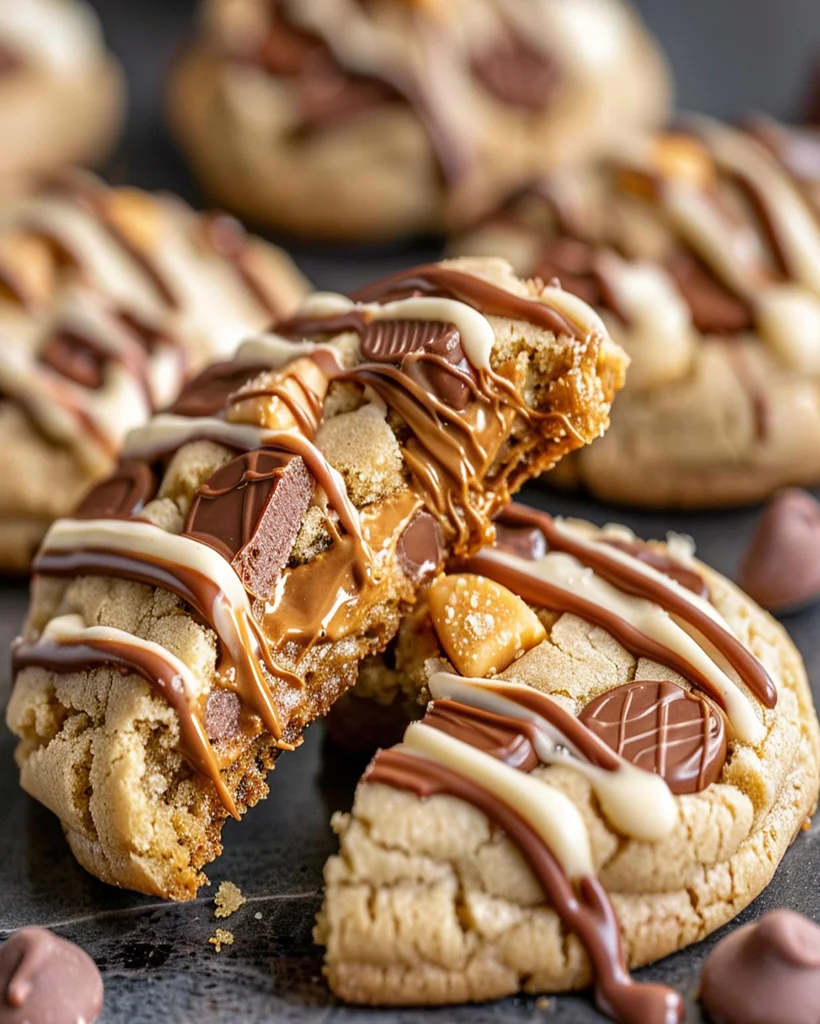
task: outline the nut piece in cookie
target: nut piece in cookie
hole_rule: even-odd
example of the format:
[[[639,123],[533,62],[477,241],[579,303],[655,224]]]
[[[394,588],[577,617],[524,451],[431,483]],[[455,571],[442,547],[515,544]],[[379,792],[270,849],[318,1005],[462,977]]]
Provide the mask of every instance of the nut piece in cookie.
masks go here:
[[[234,362],[218,364],[191,381],[171,410],[130,432],[119,471],[72,516],[53,525],[35,562],[35,592],[24,636],[14,647],[16,679],[7,719],[21,742],[17,751],[23,787],[58,814],[79,862],[107,882],[179,899],[192,897],[204,880],[200,869],[220,853],[220,831],[228,814],[238,818],[267,793],[266,775],[281,752],[300,744],[302,730],[353,685],[361,661],[384,651],[419,594],[451,556],[467,557],[494,535],[493,517],[522,482],[605,430],[613,394],[622,385],[626,361],[587,306],[559,290],[519,281],[504,262],[489,260],[421,266],[374,284],[353,297],[320,293],[307,298],[298,312],[240,346]],[[511,659],[538,641],[544,629],[522,601],[492,601],[497,587],[483,586],[478,614],[506,617],[503,655]]]
[[[621,527],[597,528],[514,505],[500,515],[499,543],[456,562],[469,586],[448,586],[445,606],[433,599],[437,581],[405,622],[381,672],[386,692],[415,690],[427,709],[398,745],[376,753],[357,790],[352,812],[333,819],[342,852],[325,866],[327,891],[314,936],[326,949],[326,975],[335,994],[356,1004],[438,1004],[494,999],[519,992],[557,994],[591,984],[597,1008],[617,1021],[665,1024],[684,1019],[683,998],[666,988],[636,984],[627,971],[697,941],[729,920],[764,888],[817,801],[820,778],[820,732],[801,659],[783,630],[731,584],[698,562],[680,540],[646,545]],[[508,594],[501,606],[522,602],[543,626],[542,637],[512,662],[489,630],[482,644],[467,625],[477,578]],[[480,674],[469,674],[451,654],[464,644],[488,655]],[[378,660],[362,674],[370,699],[380,699]],[[442,606],[450,624],[441,636]]]

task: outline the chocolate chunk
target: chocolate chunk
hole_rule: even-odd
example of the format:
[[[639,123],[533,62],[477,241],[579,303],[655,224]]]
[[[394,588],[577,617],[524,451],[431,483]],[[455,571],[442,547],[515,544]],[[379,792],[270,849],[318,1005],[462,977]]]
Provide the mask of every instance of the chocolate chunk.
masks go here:
[[[807,492],[797,489],[788,489],[777,494],[769,503],[761,515],[754,535],[738,570],[738,584],[761,606],[775,612],[788,613],[820,599],[820,503]]]
[[[97,484],[86,496],[74,512],[73,519],[127,519],[139,512],[145,504],[153,498],[157,491],[157,479],[151,467],[141,460],[129,459],[121,462],[109,477]]]
[[[595,264],[595,249],[586,242],[570,238],[562,237],[547,241],[543,244],[532,275],[547,283],[557,278],[564,289],[573,293],[590,305],[597,307],[604,304],[604,294]]]
[[[808,1024],[820,1020],[820,927],[802,915],[782,908],[769,913],[757,921],[735,930],[719,942],[706,960],[701,980],[701,1001],[710,1019],[718,1024]]]
[[[209,738],[213,741],[227,740],[237,737],[240,732],[241,703],[237,694],[229,690],[217,689],[212,692],[207,699],[204,718],[205,729]]]
[[[302,459],[283,452],[260,449],[242,455],[223,466],[201,487],[194,498],[185,526],[185,534],[215,549],[233,565],[247,590],[261,601],[270,596],[274,583],[286,565],[313,494],[314,482]]]
[[[39,927],[26,927],[14,933],[0,948],[0,1024],[93,1024],[100,1014],[103,1003],[103,984],[101,975],[93,960],[80,948]]]
[[[703,578],[695,571],[676,561],[667,555],[652,548],[641,540],[628,541],[606,540],[607,545],[629,554],[667,576],[677,581],[680,585],[701,597],[708,599],[710,595],[708,588]]]
[[[217,254],[229,259],[235,259],[239,257],[247,250],[249,242],[247,233],[240,221],[228,214],[220,211],[215,211],[203,217],[203,227],[206,239]]]
[[[153,353],[162,341],[169,340],[166,332],[143,321],[138,315],[128,311],[119,311],[118,318],[123,325],[134,334],[148,353]]]
[[[698,793],[719,779],[726,758],[727,746],[725,727],[722,715],[708,700],[669,681],[641,681],[622,685],[598,697],[582,710],[580,720],[621,756],[644,770],[660,774],[674,794]]]
[[[262,372],[270,369],[269,364],[243,364],[232,361],[212,364],[188,383],[168,411],[175,415],[191,417],[210,417],[223,413],[229,396]]]
[[[500,550],[508,552],[518,557],[532,561],[542,559],[547,554],[547,544],[543,533],[535,527],[511,526],[497,521],[495,547]]]
[[[397,545],[397,557],[402,571],[416,583],[422,583],[432,578],[443,562],[443,536],[440,524],[430,513],[422,509],[416,513],[401,535]]]
[[[67,329],[55,331],[47,341],[39,356],[39,361],[67,379],[83,387],[94,390],[101,388],[105,379],[105,371],[111,355],[106,349],[90,338]]]
[[[546,54],[531,47],[521,38],[510,36],[485,50],[472,61],[473,73],[489,92],[504,104],[532,111],[542,111],[547,107],[561,82],[559,66]]]
[[[420,351],[430,342],[435,342],[439,337],[459,333],[452,325],[434,321],[414,320],[373,320],[365,324],[361,339],[361,354],[363,359],[372,362],[400,364],[404,356]]]
[[[689,253],[681,250],[668,261],[667,268],[690,309],[695,327],[701,332],[717,334],[731,334],[754,329],[753,311],[750,305],[730,292],[701,261]]]
[[[420,351],[407,354],[402,361],[402,370],[427,392],[437,398],[445,405],[457,411],[463,411],[468,404],[477,377],[465,354],[458,330],[447,325],[438,325],[439,333],[427,339]]]

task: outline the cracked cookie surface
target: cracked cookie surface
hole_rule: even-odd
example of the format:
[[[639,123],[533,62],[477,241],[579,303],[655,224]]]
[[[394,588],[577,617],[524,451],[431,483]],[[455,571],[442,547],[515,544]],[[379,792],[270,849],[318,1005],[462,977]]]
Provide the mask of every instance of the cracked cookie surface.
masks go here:
[[[680,541],[645,546],[622,528],[599,529],[524,511],[528,527],[511,547],[510,534],[500,530],[499,545],[445,575],[447,601],[422,599],[402,628],[389,665],[375,660],[368,665],[366,697],[406,708],[413,693],[424,722],[410,725],[400,746],[378,754],[357,790],[352,812],[333,818],[341,849],[326,865],[327,896],[316,927],[316,940],[326,947],[326,974],[335,993],[352,1002],[402,1004],[456,1002],[497,998],[517,992],[563,992],[595,982],[596,1002],[618,1020],[668,1020],[662,1016],[618,1016],[601,970],[573,919],[546,892],[530,848],[498,822],[498,805],[514,806],[525,819],[547,799],[568,798],[553,833],[540,841],[586,900],[585,879],[592,876],[606,891],[621,934],[624,964],[640,966],[695,942],[736,916],[769,882],[787,848],[815,810],[820,774],[820,734],[802,661],[784,630],[729,582],[696,560]],[[494,628],[470,627],[470,616],[488,614],[476,582],[484,572],[508,591],[498,607],[505,614],[523,591],[544,628],[543,640],[526,628],[513,655]],[[498,667],[472,679],[463,652],[447,643],[452,633],[471,633],[470,653],[479,645]],[[489,762],[533,782],[524,807],[496,789]],[[726,719],[728,747],[705,746],[703,726],[717,714]],[[606,761],[613,752],[640,771],[607,788],[623,767]],[[482,793],[454,795],[452,772]],[[649,635],[664,639],[654,658],[639,652]],[[532,540],[539,523],[550,531],[550,546]],[[591,605],[568,611],[574,595],[586,595]],[[679,711],[684,701],[701,705],[702,715]],[[689,622],[684,638],[666,625]],[[638,707],[648,687],[654,699]],[[605,709],[618,696],[616,715]]]

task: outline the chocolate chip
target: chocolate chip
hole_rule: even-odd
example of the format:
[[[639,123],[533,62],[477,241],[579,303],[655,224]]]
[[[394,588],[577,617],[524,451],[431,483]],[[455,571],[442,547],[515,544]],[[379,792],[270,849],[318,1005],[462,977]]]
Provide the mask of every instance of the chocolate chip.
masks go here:
[[[754,922],[732,932],[719,942],[707,959],[701,979],[701,1000],[710,1019],[725,1024],[801,1024],[820,1019],[820,927],[802,915],[788,910],[775,910]]]
[[[0,1024],[76,1024],[80,1021],[92,1024],[100,1014],[103,1003],[103,985],[100,973],[93,960],[80,948],[39,927],[26,927],[14,933],[0,948]]]
[[[486,49],[472,61],[473,72],[486,89],[504,104],[532,111],[541,111],[548,105],[560,84],[562,77],[557,63],[546,54],[532,47],[516,36],[509,36]]]
[[[240,728],[241,703],[237,694],[229,690],[217,689],[210,694],[206,703],[204,722],[208,737],[213,741],[220,741],[234,738],[239,735]]]
[[[74,519],[127,519],[139,512],[157,493],[157,479],[151,467],[145,462],[134,459],[122,461],[109,477],[97,484],[87,495],[73,513]]]
[[[674,794],[698,793],[719,779],[726,758],[727,742],[723,716],[708,700],[669,681],[636,681],[618,687],[598,697],[582,710],[580,720],[621,756],[644,770],[660,774]]]
[[[430,513],[422,509],[416,513],[401,535],[397,545],[397,557],[402,571],[416,583],[422,583],[432,578],[441,565],[443,558],[443,536],[440,524]]]
[[[755,533],[740,565],[738,576],[739,585],[758,603],[769,610],[783,613],[796,610],[820,598],[820,503],[807,492],[797,489],[788,489],[775,496],[761,514]]]
[[[247,590],[261,601],[270,596],[274,583],[286,565],[313,494],[314,482],[301,458],[282,452],[260,449],[242,455],[220,468],[197,492],[186,520],[185,534],[215,549],[232,563]]]
[[[259,374],[270,368],[268,364],[243,364],[232,361],[210,365],[188,383],[168,411],[175,415],[190,417],[212,417],[224,412],[228,397]]]
[[[508,552],[518,557],[529,560],[538,560],[544,557],[547,552],[546,540],[543,533],[535,527],[511,526],[498,522],[496,526],[496,536],[495,547],[500,550]]]

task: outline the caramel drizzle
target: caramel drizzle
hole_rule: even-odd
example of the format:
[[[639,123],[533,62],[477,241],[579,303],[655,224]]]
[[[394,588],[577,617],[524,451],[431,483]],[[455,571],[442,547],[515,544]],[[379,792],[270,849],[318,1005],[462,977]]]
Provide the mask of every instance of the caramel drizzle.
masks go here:
[[[252,615],[233,614],[227,597],[213,580],[196,570],[139,552],[120,551],[103,547],[60,551],[46,546],[33,561],[34,575],[63,577],[98,576],[119,578],[170,591],[189,604],[216,634],[220,641],[220,660],[217,675],[225,687],[237,693],[244,704],[254,709],[271,735],[280,741],[284,733],[278,711],[266,678],[267,673],[293,687],[302,688],[302,679],[276,665],[263,631]],[[224,628],[220,628],[220,618],[233,618],[239,639],[239,644],[227,642]]]
[[[180,725],[179,750],[194,770],[212,782],[222,804],[229,814],[238,820],[239,815],[235,802],[222,777],[218,760],[200,717],[195,714],[178,667],[152,649],[113,639],[80,637],[69,639],[42,638],[36,641],[18,640],[12,647],[12,670],[13,676],[29,666],[57,673],[79,672],[101,667],[111,667],[125,674],[134,673],[145,679],[168,703],[177,715]]]
[[[684,1005],[677,993],[663,986],[636,983],[631,977],[625,960],[617,917],[604,887],[593,874],[579,877],[576,887],[548,845],[523,816],[488,790],[468,777],[429,758],[393,749],[380,752],[363,777],[362,783],[379,783],[410,792],[423,799],[439,795],[449,795],[473,805],[516,843],[542,886],[547,897],[564,924],[576,933],[586,951],[593,970],[595,1002],[602,1011],[623,1024],[675,1024],[683,1019]],[[520,734],[521,724],[515,720],[507,720]]]
[[[668,613],[678,617],[702,635],[727,661],[758,700],[767,708],[775,708],[778,699],[776,686],[763,665],[740,641],[714,618],[696,606],[680,592],[658,580],[652,579],[598,547],[581,543],[559,529],[550,515],[513,502],[504,512],[503,521],[510,524],[535,527],[543,533],[550,548],[570,555],[623,592],[654,602]],[[568,610],[610,631],[629,649],[673,668],[686,678],[694,679],[723,708],[726,702],[710,681],[672,651],[640,633],[622,619],[591,602],[509,566],[503,566],[479,552],[466,562],[466,567],[508,586],[530,603],[559,611]]]

